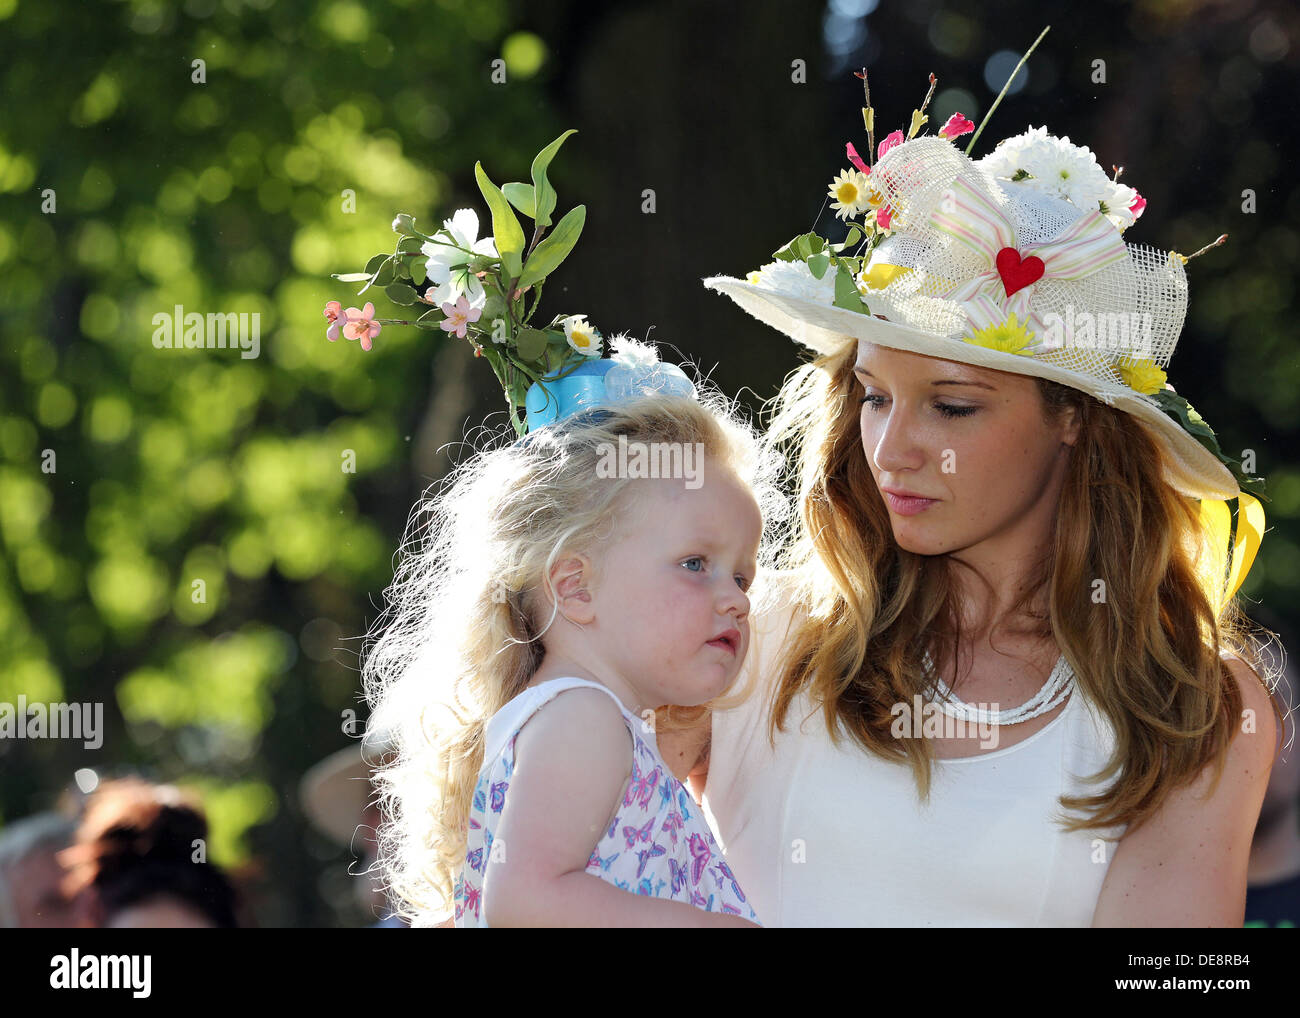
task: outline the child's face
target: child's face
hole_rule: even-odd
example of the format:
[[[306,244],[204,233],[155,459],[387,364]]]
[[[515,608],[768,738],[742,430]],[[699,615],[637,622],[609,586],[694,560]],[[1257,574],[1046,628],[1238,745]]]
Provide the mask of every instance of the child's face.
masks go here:
[[[644,479],[636,481],[628,530],[602,552],[591,592],[594,621],[590,635],[601,642],[600,652],[635,689],[642,703],[695,705],[721,694],[736,679],[749,645],[749,600],[746,594],[755,576],[763,520],[750,489],[708,458],[699,488],[687,488],[680,479]],[[731,647],[717,639],[730,631]]]

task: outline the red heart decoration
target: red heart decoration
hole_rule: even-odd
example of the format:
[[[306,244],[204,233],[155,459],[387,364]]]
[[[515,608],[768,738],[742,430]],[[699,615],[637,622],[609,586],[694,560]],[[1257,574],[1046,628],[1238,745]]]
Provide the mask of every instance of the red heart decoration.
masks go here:
[[[1016,248],[1006,247],[997,252],[995,263],[1008,297],[1027,286],[1035,282],[1043,276],[1045,269],[1043,261],[1034,255],[1022,259]]]

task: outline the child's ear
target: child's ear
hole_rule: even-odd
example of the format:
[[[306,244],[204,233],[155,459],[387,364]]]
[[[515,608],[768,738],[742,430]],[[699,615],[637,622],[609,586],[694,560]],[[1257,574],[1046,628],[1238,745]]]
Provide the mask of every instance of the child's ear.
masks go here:
[[[594,619],[594,607],[591,594],[587,587],[592,575],[592,563],[585,555],[573,555],[562,558],[553,565],[550,574],[552,584],[558,603],[559,610],[569,621],[579,624],[586,624]]]

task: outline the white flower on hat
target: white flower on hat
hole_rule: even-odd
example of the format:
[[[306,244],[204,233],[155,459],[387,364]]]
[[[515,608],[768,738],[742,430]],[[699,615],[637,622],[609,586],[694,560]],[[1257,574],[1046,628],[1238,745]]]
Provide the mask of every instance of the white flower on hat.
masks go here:
[[[760,287],[781,292],[792,297],[820,304],[831,305],[835,297],[834,272],[828,270],[820,280],[815,277],[805,262],[801,261],[776,261],[763,266],[753,275],[753,282]]]
[[[563,324],[566,339],[570,347],[579,353],[589,357],[600,357],[602,337],[600,332],[588,323],[584,315],[573,315],[565,318]]]
[[[420,250],[426,257],[426,277],[431,286],[425,293],[426,300],[436,305],[455,303],[462,294],[466,295],[472,308],[482,308],[487,301],[483,285],[467,267],[469,260],[475,255],[498,256],[492,235],[481,239],[477,237],[479,226],[478,217],[472,209],[460,209],[442,225],[449,236],[449,242],[425,241]]]
[[[1136,218],[1132,206],[1139,197],[1138,192],[1133,188],[1112,180],[1108,194],[1101,199],[1104,205],[1103,211],[1107,218],[1121,231],[1132,225]]]
[[[1088,148],[1072,144],[1067,137],[1059,138],[1048,134],[1044,126],[1005,140],[979,162],[993,175],[1070,202],[1081,209],[1096,210],[1102,201],[1111,196],[1114,183],[1106,175]]]

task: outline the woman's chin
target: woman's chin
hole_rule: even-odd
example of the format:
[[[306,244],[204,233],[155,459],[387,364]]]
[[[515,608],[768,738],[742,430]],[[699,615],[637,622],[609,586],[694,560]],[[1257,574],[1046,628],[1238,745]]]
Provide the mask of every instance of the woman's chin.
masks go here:
[[[936,528],[923,526],[918,522],[907,519],[894,519],[893,524],[893,532],[896,542],[901,549],[918,555],[933,555],[942,554],[951,550],[953,546],[951,540],[945,540],[946,535]]]

